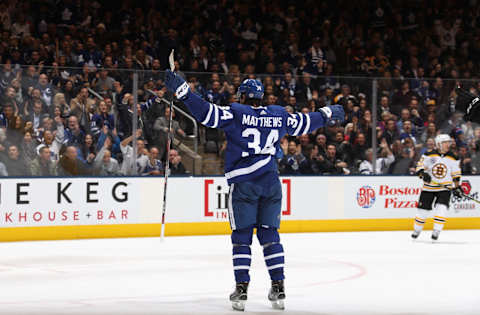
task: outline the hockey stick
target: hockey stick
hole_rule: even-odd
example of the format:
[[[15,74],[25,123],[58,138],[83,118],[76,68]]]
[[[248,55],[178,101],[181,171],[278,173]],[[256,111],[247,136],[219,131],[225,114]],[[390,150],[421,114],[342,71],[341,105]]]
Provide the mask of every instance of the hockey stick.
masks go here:
[[[466,198],[480,204],[480,201],[464,193],[462,189],[462,194],[461,192],[462,197]],[[436,181],[431,181],[432,184],[440,186],[449,190],[451,191],[454,189],[449,186],[435,182]]]
[[[169,125],[167,135],[167,144],[166,157],[164,177],[164,185],[163,204],[161,224],[161,241],[164,241],[165,226],[166,200],[167,202],[167,185],[169,173],[169,155],[171,143],[171,133],[173,113],[173,96],[170,102]],[[169,59],[170,68],[172,72],[175,70],[174,59],[174,52],[173,48],[170,54]]]

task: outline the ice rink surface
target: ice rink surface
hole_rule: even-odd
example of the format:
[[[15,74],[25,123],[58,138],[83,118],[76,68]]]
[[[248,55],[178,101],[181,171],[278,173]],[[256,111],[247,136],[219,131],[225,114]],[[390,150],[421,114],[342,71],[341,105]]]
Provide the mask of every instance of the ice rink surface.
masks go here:
[[[168,237],[162,244],[158,238],[143,238],[6,243],[0,244],[0,314],[240,314],[231,310],[228,296],[233,288],[233,277],[229,236],[209,236],[205,237]],[[429,231],[424,231],[418,242],[412,242],[408,232],[313,233],[309,234],[281,234],[286,252],[286,310],[282,312],[272,310],[266,296],[270,284],[260,247],[254,240],[250,290],[245,313],[317,314],[480,314],[480,231],[443,231],[437,244],[431,244]]]

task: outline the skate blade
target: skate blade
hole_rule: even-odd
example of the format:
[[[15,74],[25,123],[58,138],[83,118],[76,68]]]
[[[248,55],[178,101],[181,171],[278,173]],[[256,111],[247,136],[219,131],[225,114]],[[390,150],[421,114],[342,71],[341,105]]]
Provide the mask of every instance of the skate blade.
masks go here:
[[[245,301],[232,301],[232,308],[237,311],[244,311],[245,309]]]
[[[284,300],[278,300],[276,301],[271,301],[273,309],[279,310],[283,310],[285,309]]]

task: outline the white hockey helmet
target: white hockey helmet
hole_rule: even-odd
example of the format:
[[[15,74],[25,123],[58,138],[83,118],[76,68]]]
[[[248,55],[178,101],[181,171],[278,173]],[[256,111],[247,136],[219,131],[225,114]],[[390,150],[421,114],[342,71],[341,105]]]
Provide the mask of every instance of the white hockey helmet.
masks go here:
[[[435,143],[438,149],[439,148],[440,150],[441,143],[445,142],[449,142],[451,141],[451,137],[447,134],[440,134],[435,137]]]

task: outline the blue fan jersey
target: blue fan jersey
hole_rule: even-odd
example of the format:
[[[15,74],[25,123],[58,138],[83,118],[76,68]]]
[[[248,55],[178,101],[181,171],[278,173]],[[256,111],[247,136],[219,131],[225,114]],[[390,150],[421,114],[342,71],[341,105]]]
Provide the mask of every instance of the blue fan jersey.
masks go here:
[[[300,113],[289,114],[283,107],[275,105],[255,107],[237,103],[233,103],[229,106],[223,107],[207,102],[189,91],[184,102],[198,121],[207,127],[223,129],[226,135],[227,143],[225,158],[225,175],[229,184],[242,182],[250,180],[270,171],[277,171],[277,164],[275,157],[279,149],[279,140],[286,134],[296,136],[309,133],[325,125],[326,120],[322,114],[318,112],[306,114]]]

